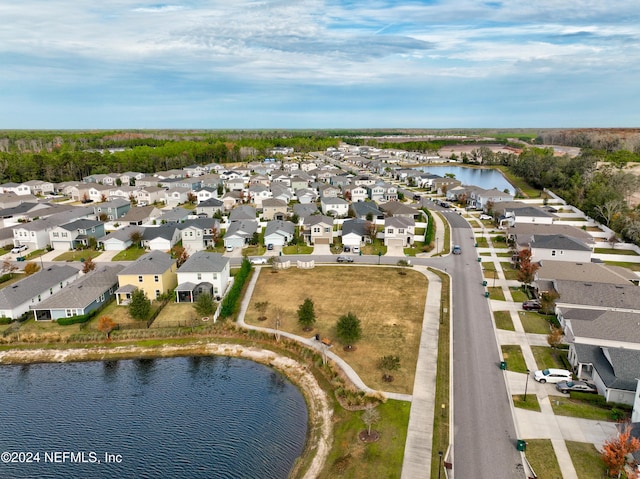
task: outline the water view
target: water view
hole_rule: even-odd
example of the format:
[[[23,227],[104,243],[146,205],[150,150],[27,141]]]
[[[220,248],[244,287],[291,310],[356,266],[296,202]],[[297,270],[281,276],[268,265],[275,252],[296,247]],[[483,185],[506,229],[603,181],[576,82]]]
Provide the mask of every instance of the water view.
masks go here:
[[[307,408],[302,394],[286,377],[271,368],[246,360],[224,357],[197,357],[15,366],[0,366],[0,417],[3,433],[0,438],[0,477],[23,478],[269,478],[286,478],[295,460],[302,452],[307,432]]]
[[[427,166],[415,168],[421,171],[432,173],[443,177],[448,173],[454,174],[456,179],[460,180],[465,185],[474,185],[486,189],[490,189],[495,188],[501,191],[507,190],[514,195],[515,189],[505,178],[500,171],[494,169],[480,168],[471,168],[459,166]]]

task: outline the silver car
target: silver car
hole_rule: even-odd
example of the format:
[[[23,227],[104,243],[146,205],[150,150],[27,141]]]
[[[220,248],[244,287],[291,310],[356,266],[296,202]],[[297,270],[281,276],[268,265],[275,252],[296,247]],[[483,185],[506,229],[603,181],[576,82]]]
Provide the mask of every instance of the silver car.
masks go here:
[[[588,383],[584,381],[579,381],[562,381],[556,384],[556,389],[561,392],[565,394],[572,392],[581,392],[597,394],[598,391],[595,385]]]

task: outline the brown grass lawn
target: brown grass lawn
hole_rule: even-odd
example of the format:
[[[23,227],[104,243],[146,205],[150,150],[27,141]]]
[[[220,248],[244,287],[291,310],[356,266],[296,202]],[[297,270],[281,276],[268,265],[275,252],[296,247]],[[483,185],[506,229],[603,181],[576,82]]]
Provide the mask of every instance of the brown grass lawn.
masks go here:
[[[283,311],[281,329],[309,338],[317,333],[334,341],[333,351],[349,363],[368,386],[377,389],[408,393],[412,391],[425,303],[427,280],[423,275],[408,268],[404,269],[406,275],[399,274],[400,268],[342,267],[323,267],[310,270],[291,269],[275,273],[263,270],[258,281],[246,317],[247,323],[274,328],[274,307],[280,307]],[[363,333],[362,339],[355,344],[355,351],[346,353],[335,337],[335,327],[338,317],[352,311],[361,321]],[[297,323],[297,309],[307,296],[314,301],[317,320],[313,331],[305,332]],[[401,369],[392,373],[395,379],[392,383],[383,383],[381,373],[376,367],[376,362],[382,355],[400,355]],[[257,321],[259,314],[253,305],[262,301],[269,301],[265,322]]]
[[[201,323],[201,321],[195,322],[193,321],[198,318],[192,303],[175,303],[171,302],[166,305],[152,324],[152,328],[165,327],[186,326],[193,324]]]

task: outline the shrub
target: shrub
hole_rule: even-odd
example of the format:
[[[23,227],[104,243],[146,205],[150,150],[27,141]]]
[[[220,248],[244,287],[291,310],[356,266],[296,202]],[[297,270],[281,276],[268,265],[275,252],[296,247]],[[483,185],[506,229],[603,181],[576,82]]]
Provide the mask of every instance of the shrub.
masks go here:
[[[63,326],[88,322],[94,314],[89,313],[91,314],[74,316],[70,317],[60,318],[56,321],[59,325]]]
[[[11,318],[2,317],[1,319],[0,317],[0,325],[3,325],[10,324],[12,320]]]
[[[229,291],[222,301],[220,308],[220,318],[223,319],[232,316],[236,309],[238,301],[245,283],[252,269],[250,261],[245,257],[242,262],[240,270],[235,275],[233,284]]]
[[[0,283],[3,283],[12,279],[12,275],[11,273],[7,273],[1,276],[0,277]]]

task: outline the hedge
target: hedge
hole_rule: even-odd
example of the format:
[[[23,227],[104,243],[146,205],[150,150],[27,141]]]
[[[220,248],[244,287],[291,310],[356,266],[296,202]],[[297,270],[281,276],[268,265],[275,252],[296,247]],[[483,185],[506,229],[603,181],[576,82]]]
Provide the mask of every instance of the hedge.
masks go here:
[[[13,275],[11,273],[7,273],[1,276],[0,277],[0,283],[4,283],[4,282],[8,281],[13,278]]]
[[[220,308],[220,318],[226,318],[232,316],[236,309],[237,303],[240,298],[242,290],[247,279],[248,278],[252,268],[250,261],[246,258],[244,258],[240,269],[234,277],[234,283],[227,294],[222,301]]]
[[[422,211],[424,211],[428,219],[427,228],[426,228],[424,244],[427,245],[431,244],[434,240],[435,234],[435,225],[430,211],[426,208],[422,208]]]
[[[12,320],[11,318],[3,317],[1,317],[0,320],[0,325],[3,325],[10,324]]]

